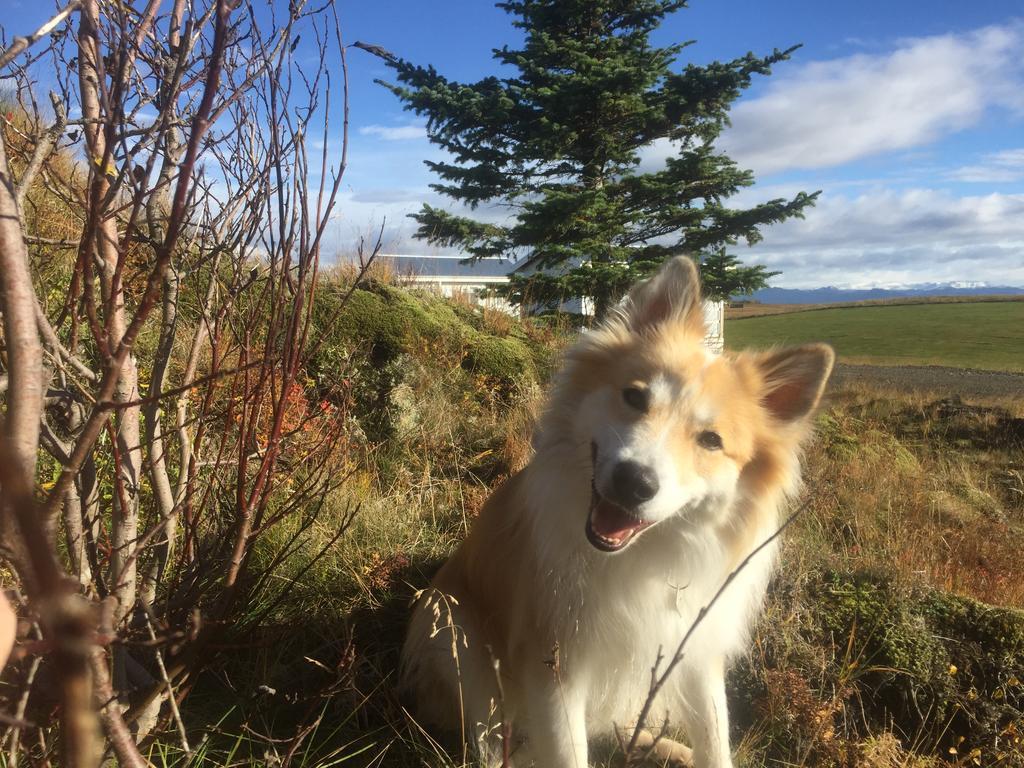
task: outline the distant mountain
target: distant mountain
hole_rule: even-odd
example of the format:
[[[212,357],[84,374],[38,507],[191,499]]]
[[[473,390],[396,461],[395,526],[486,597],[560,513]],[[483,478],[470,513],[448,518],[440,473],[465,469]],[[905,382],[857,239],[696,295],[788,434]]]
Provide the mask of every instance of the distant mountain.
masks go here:
[[[1024,288],[1007,286],[994,286],[983,283],[956,282],[956,283],[929,283],[886,288],[845,289],[832,286],[810,289],[765,288],[746,298],[766,304],[823,304],[881,299],[910,298],[936,296],[1024,295]]]

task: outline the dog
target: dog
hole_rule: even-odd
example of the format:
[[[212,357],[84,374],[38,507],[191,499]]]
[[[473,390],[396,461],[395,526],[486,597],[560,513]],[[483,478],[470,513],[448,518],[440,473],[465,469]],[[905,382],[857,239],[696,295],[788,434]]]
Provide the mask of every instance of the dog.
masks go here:
[[[732,766],[724,675],[731,660],[744,650],[775,562],[781,513],[800,485],[800,447],[807,439],[835,357],[825,344],[717,356],[707,351],[698,273],[692,260],[682,255],[666,262],[654,276],[636,286],[607,319],[568,350],[534,434],[534,455],[527,466],[492,494],[463,542],[417,599],[402,652],[401,682],[421,721],[452,730],[477,748],[481,763],[586,768],[589,740],[633,729],[652,687],[652,668],[662,674],[683,638],[733,570],[750,557],[693,631],[680,661],[654,699],[645,722],[654,728],[683,730],[691,747],[643,733],[640,743],[658,746],[660,756],[706,768]]]

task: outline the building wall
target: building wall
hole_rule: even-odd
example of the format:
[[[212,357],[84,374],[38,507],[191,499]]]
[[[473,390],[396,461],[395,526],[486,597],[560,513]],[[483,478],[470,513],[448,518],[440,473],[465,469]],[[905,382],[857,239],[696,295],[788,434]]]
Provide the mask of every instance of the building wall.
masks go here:
[[[518,309],[502,298],[493,295],[489,290],[497,284],[506,283],[506,278],[487,278],[479,279],[454,276],[424,276],[420,275],[407,278],[413,283],[419,286],[432,288],[447,297],[464,297],[475,304],[502,311],[512,315],[518,315]]]
[[[704,341],[705,346],[711,351],[718,354],[722,353],[724,346],[724,319],[725,303],[721,301],[704,301],[704,315],[707,331]]]

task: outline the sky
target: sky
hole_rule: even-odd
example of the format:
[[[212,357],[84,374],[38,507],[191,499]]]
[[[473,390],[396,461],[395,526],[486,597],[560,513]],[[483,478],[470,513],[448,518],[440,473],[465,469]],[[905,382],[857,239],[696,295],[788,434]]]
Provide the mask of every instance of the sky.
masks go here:
[[[657,45],[696,39],[680,61],[700,64],[802,44],[771,76],[758,78],[732,108],[732,124],[717,145],[755,175],[757,183],[729,201],[739,207],[804,191],[822,190],[818,203],[804,218],[765,228],[762,243],[732,249],[741,259],[782,271],[771,283],[781,287],[884,287],[937,282],[1024,286],[1024,4],[1019,0],[985,0],[971,4],[946,0],[863,0],[857,3],[796,0],[691,0],[690,7],[670,16],[653,37]],[[426,254],[440,252],[413,238],[415,223],[406,218],[424,202],[460,209],[428,189],[433,179],[423,160],[441,156],[427,139],[423,124],[374,79],[393,79],[380,60],[358,49],[348,49],[352,130],[348,169],[332,233],[332,248],[344,253],[384,223],[386,252]],[[432,65],[451,79],[471,81],[500,72],[491,49],[521,40],[508,15],[487,0],[338,0],[345,40],[375,43],[413,62]],[[0,0],[8,9],[1,22],[10,35],[36,28],[50,8],[23,0]],[[642,167],[655,167],[672,148],[656,144],[645,153]],[[300,43],[296,57],[314,55]]]

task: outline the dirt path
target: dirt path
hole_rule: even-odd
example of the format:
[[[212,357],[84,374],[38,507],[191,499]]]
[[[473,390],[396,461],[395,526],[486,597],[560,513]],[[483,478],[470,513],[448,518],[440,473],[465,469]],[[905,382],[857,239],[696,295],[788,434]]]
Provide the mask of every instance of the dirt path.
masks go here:
[[[946,396],[956,394],[963,396],[988,397],[1024,397],[1024,373],[1017,373],[937,366],[904,366],[839,364],[834,374],[833,387],[848,383],[864,382],[893,388],[898,390],[934,392]]]

